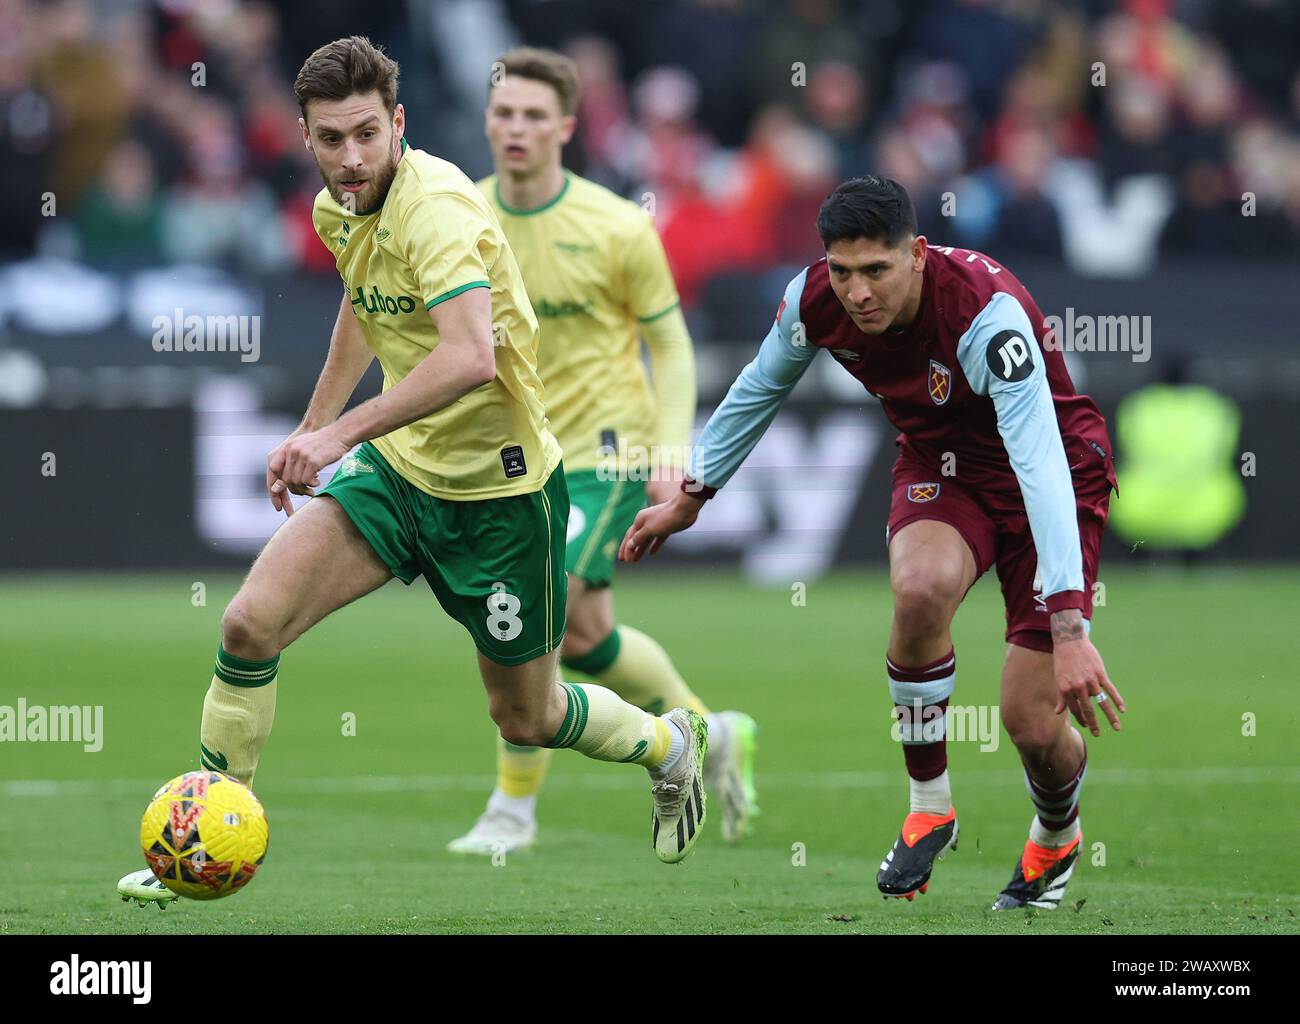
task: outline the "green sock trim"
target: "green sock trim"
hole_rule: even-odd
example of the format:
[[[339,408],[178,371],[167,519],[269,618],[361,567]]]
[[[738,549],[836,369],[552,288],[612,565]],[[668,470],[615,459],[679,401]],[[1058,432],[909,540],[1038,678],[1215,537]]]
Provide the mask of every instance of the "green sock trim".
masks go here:
[[[596,676],[608,669],[617,658],[621,648],[621,637],[617,627],[606,638],[584,655],[561,658],[564,666],[591,676]]]
[[[570,730],[574,716],[575,701],[569,684],[561,682],[560,684],[565,690],[567,701],[565,717],[558,731],[547,745],[551,748],[559,748],[564,745],[562,741]]]
[[[245,659],[231,654],[219,643],[215,672],[217,678],[230,685],[249,688],[260,687],[273,681],[278,671],[279,654],[265,661]]]
[[[589,713],[589,704],[588,699],[581,686],[560,682],[561,687],[566,691],[567,703],[565,719],[556,735],[547,746],[553,748],[563,748],[572,747],[585,731]]]

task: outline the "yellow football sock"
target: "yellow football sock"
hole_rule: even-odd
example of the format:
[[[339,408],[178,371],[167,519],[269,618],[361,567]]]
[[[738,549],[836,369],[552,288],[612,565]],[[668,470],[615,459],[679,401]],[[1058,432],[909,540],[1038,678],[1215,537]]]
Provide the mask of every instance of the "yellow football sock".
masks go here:
[[[706,716],[710,713],[677,671],[665,649],[650,636],[630,626],[620,625],[603,641],[585,655],[563,660],[566,666],[594,677],[629,702],[658,715],[676,707],[685,707]]]
[[[275,712],[279,655],[263,662],[235,657],[219,647],[215,673],[204,701],[201,729],[201,763],[204,767],[225,773],[251,787],[261,750],[270,734]]]
[[[570,747],[594,759],[626,763],[631,762],[652,768],[663,762],[671,747],[672,731],[665,720],[627,703],[611,690],[594,684],[574,684],[559,682],[567,699],[566,716],[557,734],[547,746],[553,748]]]
[[[497,789],[507,796],[513,798],[524,798],[536,795],[541,790],[551,759],[551,750],[544,747],[520,746],[509,743],[498,735],[497,780]]]

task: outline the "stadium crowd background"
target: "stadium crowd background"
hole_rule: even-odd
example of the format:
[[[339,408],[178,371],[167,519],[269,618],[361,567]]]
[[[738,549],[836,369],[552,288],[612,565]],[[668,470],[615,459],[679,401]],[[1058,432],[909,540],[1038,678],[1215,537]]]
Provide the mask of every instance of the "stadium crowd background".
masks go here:
[[[568,165],[634,199],[650,195],[688,310],[718,275],[770,275],[780,280],[821,253],[812,225],[818,204],[838,180],[870,170],[902,180],[915,198],[923,229],[942,242],[986,249],[1009,263],[1023,255],[1060,259],[1081,273],[1138,275],[1166,256],[1260,260],[1297,253],[1300,225],[1300,5],[1290,0],[930,0],[670,0],[647,2],[445,0],[344,2],[203,0],[0,0],[0,209],[5,223],[3,259],[49,253],[112,269],[196,261],[250,274],[291,269],[331,275],[333,262],[310,228],[309,207],[320,180],[299,138],[291,82],[302,59],[318,44],[340,35],[365,31],[401,61],[411,139],[478,176],[491,170],[480,130],[485,83],[493,56],[518,41],[564,48],[579,61],[583,88],[577,137],[565,157]],[[57,198],[57,217],[42,216],[42,195]],[[1255,217],[1242,217],[1243,194],[1255,195]],[[1113,206],[1104,226],[1091,214],[1104,202]],[[945,192],[952,217],[940,219]]]
[[[1300,0],[279,0],[0,0],[0,433],[39,454],[59,443],[78,454],[79,475],[27,493],[0,548],[0,567],[171,566],[217,559],[241,567],[279,523],[262,492],[265,454],[297,421],[316,376],[339,285],[332,258],[309,223],[320,175],[301,141],[291,83],[305,56],[332,38],[366,33],[400,61],[409,142],[455,162],[475,179],[492,171],[482,118],[493,60],[519,42],[567,50],[577,59],[582,87],[577,131],[566,164],[652,210],[673,266],[695,345],[701,424],[762,339],[787,280],[823,253],[813,226],[818,205],[840,179],[871,171],[903,181],[931,242],[983,249],[1022,278],[1045,314],[1123,329],[1122,345],[1064,346],[1074,383],[1097,399],[1111,423],[1123,498],[1114,507],[1107,559],[1164,550],[1236,560],[1300,558],[1290,514],[1300,497],[1290,440],[1300,409],[1300,358],[1294,351],[1296,269],[1300,269]],[[697,542],[762,577],[884,555],[874,538],[888,498],[887,423],[856,383],[827,362],[809,372]],[[164,351],[153,343],[157,319],[178,324],[184,314],[245,320],[260,332],[257,351]],[[186,516],[175,521],[141,518],[124,473],[175,480]],[[818,521],[780,517],[791,469],[818,481]],[[91,494],[100,531],[83,535],[75,515]],[[150,452],[149,461],[120,459],[130,448]],[[359,395],[381,386],[374,368]]]

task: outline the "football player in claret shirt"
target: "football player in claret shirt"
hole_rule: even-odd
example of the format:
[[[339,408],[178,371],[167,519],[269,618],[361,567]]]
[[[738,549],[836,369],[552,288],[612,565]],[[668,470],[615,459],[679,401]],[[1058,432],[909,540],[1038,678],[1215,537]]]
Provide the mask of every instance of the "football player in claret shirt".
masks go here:
[[[1098,709],[1117,731],[1124,704],[1089,637],[1092,589],[1114,475],[1110,441],[1096,405],[1073,389],[1060,350],[1049,342],[1042,312],[1007,268],[979,252],[928,245],[904,188],[892,180],[865,176],[842,183],[823,203],[816,224],[827,254],[789,283],[770,332],[706,426],[679,494],[639,514],[623,540],[619,558],[636,561],[694,522],[706,502],[737,471],[819,349],[825,349],[874,396],[899,434],[887,535],[894,612],[885,661],[889,688],[900,721],[911,808],[876,877],[882,894],[910,899],[927,887],[935,859],[956,846],[959,829],[948,778],[943,717],[957,677],[950,623],[965,594],[981,574],[996,564],[1006,609],[1006,654],[1001,683],[1001,717],[1020,754],[1034,811],[1024,849],[993,909],[1058,906],[1082,848],[1078,805],[1088,763],[1085,741],[1065,712],[1098,737]]]
[[[756,724],[740,711],[708,711],[655,638],[615,619],[613,592],[615,556],[624,533],[643,506],[670,498],[680,484],[695,411],[696,391],[691,342],[667,258],[651,217],[641,207],[563,168],[562,149],[576,128],[577,70],[572,59],[553,51],[521,46],[500,56],[489,81],[485,128],[496,170],[477,184],[505,232],[541,327],[538,368],[546,393],[546,419],[562,449],[570,503],[565,552],[568,586],[562,667],[586,674],[631,703],[657,713],[678,706],[706,715],[710,740],[704,780],[708,796],[721,804],[723,838],[734,842],[748,832],[756,801],[753,773]],[[448,844],[453,852],[490,855],[530,847],[537,835],[536,806],[552,753],[548,747],[520,746],[498,739],[498,779],[485,810],[469,832]],[[653,387],[641,359],[642,339],[650,353]]]

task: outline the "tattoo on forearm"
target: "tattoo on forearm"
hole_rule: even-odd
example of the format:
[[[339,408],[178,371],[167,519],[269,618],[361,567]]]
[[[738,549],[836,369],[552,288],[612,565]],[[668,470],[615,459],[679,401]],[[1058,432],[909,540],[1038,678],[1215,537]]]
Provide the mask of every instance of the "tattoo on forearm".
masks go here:
[[[1052,614],[1050,621],[1051,636],[1054,642],[1061,642],[1081,639],[1085,636],[1082,612],[1077,609],[1066,609]]]

